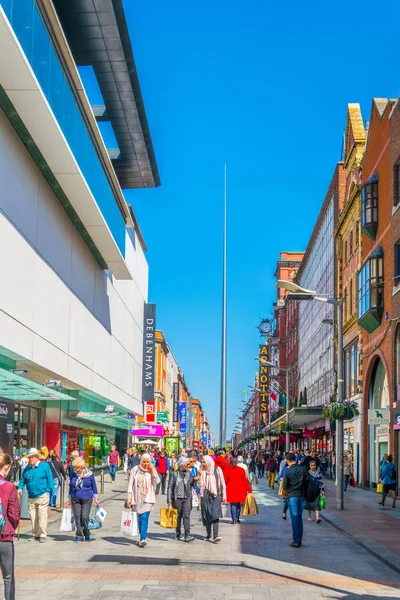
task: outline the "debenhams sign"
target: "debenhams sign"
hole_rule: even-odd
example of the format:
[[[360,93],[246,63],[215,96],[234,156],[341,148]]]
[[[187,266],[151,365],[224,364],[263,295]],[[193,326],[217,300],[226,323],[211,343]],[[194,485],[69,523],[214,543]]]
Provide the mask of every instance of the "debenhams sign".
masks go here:
[[[155,336],[156,332],[156,304],[145,304],[144,309],[144,326],[143,363],[143,373],[142,396],[143,402],[154,400],[155,374],[155,344],[156,340]]]

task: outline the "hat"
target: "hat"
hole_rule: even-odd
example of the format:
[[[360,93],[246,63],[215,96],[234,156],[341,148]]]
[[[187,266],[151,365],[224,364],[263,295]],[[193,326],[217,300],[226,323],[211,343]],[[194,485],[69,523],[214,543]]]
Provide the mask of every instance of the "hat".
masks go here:
[[[31,448],[27,456],[28,458],[35,457],[33,456],[39,457],[39,451],[35,448]]]
[[[189,461],[189,459],[185,456],[183,456],[179,458],[178,463],[178,468],[180,468],[187,464]]]

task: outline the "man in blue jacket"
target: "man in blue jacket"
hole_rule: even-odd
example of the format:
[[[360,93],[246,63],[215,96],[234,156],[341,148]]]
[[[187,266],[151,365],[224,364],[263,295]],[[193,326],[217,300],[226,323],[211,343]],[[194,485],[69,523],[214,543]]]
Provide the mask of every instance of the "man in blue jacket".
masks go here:
[[[47,534],[47,524],[48,514],[49,496],[54,486],[53,477],[48,463],[39,461],[39,454],[37,448],[32,448],[27,456],[28,460],[28,464],[24,470],[18,486],[18,494],[21,495],[23,487],[26,486],[28,495],[28,508],[31,520],[33,537],[28,541],[35,541],[46,542]]]

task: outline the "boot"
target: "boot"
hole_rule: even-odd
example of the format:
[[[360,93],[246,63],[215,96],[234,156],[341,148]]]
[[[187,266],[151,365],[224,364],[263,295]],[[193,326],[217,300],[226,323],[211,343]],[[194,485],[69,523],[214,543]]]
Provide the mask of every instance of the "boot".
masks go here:
[[[178,542],[181,538],[181,533],[180,531],[176,531],[176,539]]]

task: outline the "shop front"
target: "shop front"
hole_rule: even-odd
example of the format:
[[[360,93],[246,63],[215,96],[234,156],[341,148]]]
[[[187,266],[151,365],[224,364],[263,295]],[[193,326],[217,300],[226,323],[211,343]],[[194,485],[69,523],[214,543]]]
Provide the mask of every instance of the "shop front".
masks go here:
[[[380,464],[383,454],[388,453],[389,441],[389,427],[384,425],[371,423],[371,419],[368,419],[368,437],[369,441],[368,448],[369,452],[368,461],[368,482],[369,486],[375,487],[379,481],[380,473]],[[378,411],[382,414],[386,412],[389,405],[389,395],[388,380],[384,365],[380,358],[377,358],[373,367],[368,397],[368,409]]]

